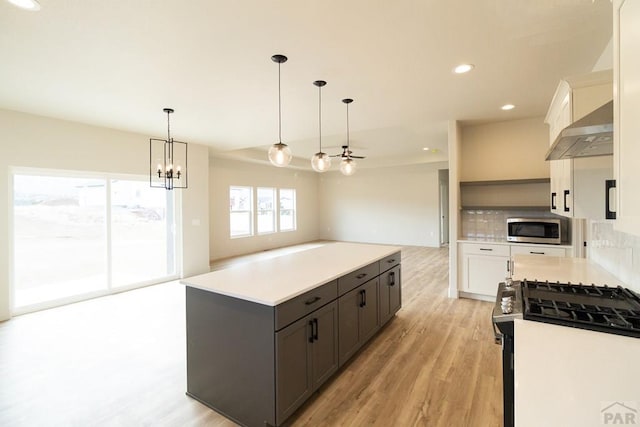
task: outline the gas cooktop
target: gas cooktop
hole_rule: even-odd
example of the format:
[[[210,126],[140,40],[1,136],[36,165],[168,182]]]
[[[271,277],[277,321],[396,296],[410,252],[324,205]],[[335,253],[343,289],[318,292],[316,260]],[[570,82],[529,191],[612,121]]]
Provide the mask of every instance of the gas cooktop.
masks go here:
[[[521,285],[524,319],[556,324],[634,337],[640,337],[640,297],[632,291],[627,288],[577,284],[545,282],[522,280]]]

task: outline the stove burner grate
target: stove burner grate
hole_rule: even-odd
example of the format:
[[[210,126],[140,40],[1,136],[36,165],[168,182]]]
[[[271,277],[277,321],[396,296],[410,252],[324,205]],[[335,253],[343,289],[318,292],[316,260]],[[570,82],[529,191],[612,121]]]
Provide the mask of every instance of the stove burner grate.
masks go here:
[[[527,319],[619,334],[623,335],[640,337],[640,298],[629,290],[621,287],[615,287],[562,283],[528,281],[524,280],[522,286],[525,309],[523,318]]]

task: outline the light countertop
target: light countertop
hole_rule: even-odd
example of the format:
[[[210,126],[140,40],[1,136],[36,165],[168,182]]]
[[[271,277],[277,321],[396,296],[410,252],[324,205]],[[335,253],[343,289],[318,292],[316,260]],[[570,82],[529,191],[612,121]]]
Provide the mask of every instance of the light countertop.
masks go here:
[[[526,255],[514,255],[514,263],[513,280],[520,280],[524,279],[545,281],[578,283],[599,285],[620,286],[628,286],[594,262],[584,258]]]
[[[640,362],[640,339],[629,337],[519,319],[515,319],[515,423],[518,427],[559,426],[598,426],[615,423],[611,420],[618,414],[632,413],[637,417],[636,411],[640,409]]]
[[[183,279],[180,282],[188,286],[270,306],[275,306],[328,282],[401,250],[401,247],[393,246],[339,242],[335,242],[306,250],[280,256],[270,259],[242,264],[225,269]]]

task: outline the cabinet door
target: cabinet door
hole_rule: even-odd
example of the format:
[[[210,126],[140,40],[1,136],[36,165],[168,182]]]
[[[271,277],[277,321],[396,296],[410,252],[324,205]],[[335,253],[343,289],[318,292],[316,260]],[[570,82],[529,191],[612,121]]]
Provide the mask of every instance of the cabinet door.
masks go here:
[[[393,273],[394,269],[392,269],[381,274],[379,278],[379,317],[381,325],[385,324],[391,317],[390,302],[390,284],[394,277]]]
[[[640,122],[637,115],[640,110],[640,57],[638,53],[640,49],[640,37],[638,33],[638,23],[640,19],[640,2],[632,0],[621,1],[615,2],[614,17],[614,71],[617,81],[617,94],[614,104],[614,124],[615,128],[614,137],[614,163],[617,191],[617,216],[614,228],[618,230],[640,236],[640,198],[637,194],[637,187],[640,182],[640,169],[637,164],[640,157]]]
[[[379,325],[378,314],[378,287],[379,279],[377,278],[359,287],[362,293],[362,302],[359,306],[359,339],[361,345],[370,338],[377,330]]]
[[[401,266],[396,266],[393,270],[393,277],[391,282],[389,285],[389,291],[390,313],[392,317],[401,307]]]
[[[550,177],[551,181],[550,186],[551,191],[550,204],[550,209],[553,213],[565,216],[571,216],[573,211],[572,202],[573,198],[572,179],[571,173],[572,165],[572,160],[554,160],[550,161]],[[554,143],[557,136],[565,127],[570,125],[573,121],[572,108],[572,94],[569,85],[565,82],[561,82],[557,90],[548,115],[548,123],[550,127],[550,146]]]
[[[465,255],[463,259],[463,278],[466,291],[483,295],[495,297],[499,282],[504,281],[508,273],[507,268],[509,257],[497,256]]]
[[[310,342],[313,336],[313,324],[311,315],[296,322],[276,333],[276,419],[278,423],[291,415],[310,395],[313,390],[311,374],[312,354],[312,346]]]
[[[338,306],[335,301],[317,310],[312,315],[312,321],[314,324],[314,341],[312,345],[312,375],[313,389],[315,390],[331,376],[338,368]]]
[[[399,309],[401,304],[400,283],[400,267],[399,265],[380,275],[379,288],[379,319],[380,325],[385,324]]]
[[[338,303],[339,323],[338,327],[339,345],[339,363],[341,367],[359,347],[359,326],[358,328],[359,306],[361,299],[360,288],[357,288],[338,298]]]

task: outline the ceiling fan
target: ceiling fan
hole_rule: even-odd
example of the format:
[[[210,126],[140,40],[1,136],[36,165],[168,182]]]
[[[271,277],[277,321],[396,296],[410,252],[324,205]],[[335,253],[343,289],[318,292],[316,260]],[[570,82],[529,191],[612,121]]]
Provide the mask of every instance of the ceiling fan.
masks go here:
[[[352,151],[350,150],[348,145],[344,145],[341,147],[344,151],[340,154],[332,155],[329,157],[353,158],[351,159],[363,159],[367,157],[362,156],[356,156],[352,155]]]
[[[356,156],[352,155],[352,151],[350,150],[349,139],[349,119],[348,110],[349,104],[353,102],[353,99],[348,98],[341,101],[346,104],[347,110],[347,144],[342,146],[343,152],[340,154],[333,155],[329,157],[340,157],[343,159],[363,159],[366,157],[360,156]]]

